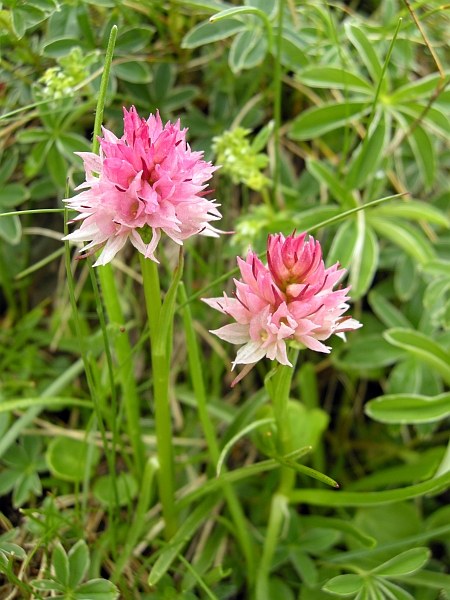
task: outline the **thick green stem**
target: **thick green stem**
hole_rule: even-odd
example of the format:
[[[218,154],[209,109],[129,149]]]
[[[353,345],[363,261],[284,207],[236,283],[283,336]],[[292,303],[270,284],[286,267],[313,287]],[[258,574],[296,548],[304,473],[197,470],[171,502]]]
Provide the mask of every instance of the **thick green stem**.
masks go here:
[[[196,398],[199,417],[204,431],[212,461],[215,467],[221,455],[214,428],[207,409],[207,402],[200,356],[195,331],[193,325],[191,313],[183,283],[179,284],[179,302],[184,305],[183,312],[184,329],[187,343],[189,364],[192,382]],[[236,526],[237,537],[247,564],[247,577],[250,588],[255,583],[255,560],[252,542],[241,505],[232,486],[224,482],[223,489],[231,515]]]
[[[280,469],[280,480],[278,488],[272,499],[270,513],[263,550],[263,554],[259,566],[257,580],[257,600],[269,600],[269,575],[273,557],[275,551],[283,520],[283,516],[287,512],[288,495],[292,490],[295,480],[295,470],[285,466]],[[273,377],[266,385],[273,404],[277,430],[277,451],[282,457],[291,453],[293,448],[292,434],[289,416],[289,396],[292,379],[297,361],[299,350],[291,351],[290,359],[293,366],[279,365],[277,371]]]
[[[288,412],[290,388],[298,356],[298,350],[295,350],[290,357],[293,367],[279,364],[278,369],[271,382],[269,393],[270,393],[274,409],[274,414],[276,422],[278,435],[277,449],[278,453],[284,456],[292,452],[292,434]],[[289,493],[293,486],[295,479],[295,471],[287,467],[282,467],[279,487],[278,492],[285,494]]]
[[[157,263],[140,255],[142,273],[144,282],[144,291],[150,331],[154,402],[155,420],[155,427],[157,442],[157,452],[159,465],[158,476],[159,493],[165,525],[165,537],[169,541],[176,532],[178,527],[177,511],[175,507],[175,488],[171,414],[170,409],[169,388],[171,343],[159,343],[159,338],[163,324],[162,317],[161,294]]]
[[[275,493],[272,498],[269,520],[267,528],[264,546],[258,573],[256,591],[256,600],[271,600],[269,585],[269,577],[273,556],[277,546],[279,534],[282,527],[283,521],[286,516],[288,508],[288,498],[282,494]]]

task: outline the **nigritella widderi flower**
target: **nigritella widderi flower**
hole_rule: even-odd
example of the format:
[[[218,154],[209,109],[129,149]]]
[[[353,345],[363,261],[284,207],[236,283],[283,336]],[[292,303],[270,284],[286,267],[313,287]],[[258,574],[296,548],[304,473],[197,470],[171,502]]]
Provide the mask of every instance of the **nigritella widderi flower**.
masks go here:
[[[264,357],[275,360],[284,365],[292,366],[288,359],[286,342],[293,340],[314,351],[329,353],[331,348],[323,343],[333,334],[342,335],[346,332],[361,327],[360,323],[349,316],[343,316],[349,307],[347,293],[351,287],[333,289],[345,273],[338,263],[325,269],[320,243],[303,233],[296,237],[295,233],[285,238],[282,234],[268,235],[267,266],[262,263],[254,252],[250,249],[245,260],[237,258],[242,279],[234,280],[236,287],[233,298],[226,296],[202,300],[212,307],[230,316],[236,321],[211,332],[220,338],[235,344],[242,344],[233,363],[233,369],[236,364],[252,365]]]
[[[174,124],[168,122],[163,126],[159,113],[146,119],[141,118],[132,106],[130,111],[124,110],[124,136],[118,139],[111,131],[103,128],[104,137],[100,139],[100,155],[88,152],[76,153],[83,159],[86,173],[86,181],[75,189],[84,191],[67,200],[69,207],[79,212],[74,221],[82,221],[81,227],[64,238],[78,242],[90,242],[81,249],[85,256],[103,249],[94,266],[108,264],[128,240],[146,257],[158,262],[154,255],[162,231],[179,244],[193,235],[200,234],[217,237],[219,232],[210,223],[221,218],[217,202],[204,198],[206,185],[216,168],[209,162],[202,160],[203,153],[192,151],[186,141],[186,129],[181,129],[179,121]]]

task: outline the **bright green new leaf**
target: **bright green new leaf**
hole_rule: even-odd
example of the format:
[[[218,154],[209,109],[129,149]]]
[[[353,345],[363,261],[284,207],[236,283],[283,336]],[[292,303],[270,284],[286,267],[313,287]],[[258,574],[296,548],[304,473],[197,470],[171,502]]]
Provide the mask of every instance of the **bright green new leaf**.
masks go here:
[[[367,402],[365,406],[365,411],[368,416],[378,421],[386,423],[398,423],[402,424],[421,423],[426,423],[439,421],[450,415],[450,393],[445,393],[438,396],[432,397],[424,396],[413,394],[401,394],[385,395]]]
[[[343,574],[335,577],[328,581],[326,585],[322,588],[326,591],[335,595],[344,596],[352,595],[360,591],[364,585],[365,580],[363,576],[355,574]]]
[[[395,577],[409,574],[414,572],[423,567],[430,557],[430,553],[429,548],[413,548],[402,553],[372,570],[371,573],[385,577]]]

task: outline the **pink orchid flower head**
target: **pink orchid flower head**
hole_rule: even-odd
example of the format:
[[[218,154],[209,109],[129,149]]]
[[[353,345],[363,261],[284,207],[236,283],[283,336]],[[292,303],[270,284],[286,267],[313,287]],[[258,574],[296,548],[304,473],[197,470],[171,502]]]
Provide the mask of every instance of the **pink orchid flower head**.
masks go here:
[[[158,262],[154,255],[162,231],[180,245],[195,233],[217,237],[221,232],[213,227],[210,223],[221,218],[217,202],[205,198],[207,182],[217,168],[202,159],[204,153],[192,151],[186,141],[186,129],[180,129],[180,122],[163,124],[158,112],[147,119],[140,118],[135,108],[131,107],[130,111],[124,110],[124,135],[120,139],[103,127],[104,138],[100,138],[100,155],[88,152],[76,153],[83,159],[87,180],[75,189],[82,192],[67,200],[69,207],[79,212],[74,221],[82,221],[81,227],[64,238],[78,242],[90,242],[80,250],[87,256],[103,248],[94,266],[108,264],[128,240],[146,257]]]
[[[345,272],[338,263],[327,269],[324,265],[320,243],[303,233],[296,237],[295,233],[285,238],[282,234],[268,235],[267,258],[267,268],[250,248],[245,261],[238,258],[241,280],[234,280],[236,287],[233,299],[224,294],[223,298],[202,299],[210,306],[231,317],[236,321],[211,332],[228,342],[242,345],[232,365],[245,364],[244,369],[232,385],[241,379],[257,361],[264,357],[276,360],[281,364],[292,366],[287,355],[287,344],[293,340],[314,351],[329,353],[331,348],[322,343],[333,334],[344,336],[344,332],[353,330],[362,326],[359,322],[343,314],[349,309],[347,292],[350,288],[334,288]]]

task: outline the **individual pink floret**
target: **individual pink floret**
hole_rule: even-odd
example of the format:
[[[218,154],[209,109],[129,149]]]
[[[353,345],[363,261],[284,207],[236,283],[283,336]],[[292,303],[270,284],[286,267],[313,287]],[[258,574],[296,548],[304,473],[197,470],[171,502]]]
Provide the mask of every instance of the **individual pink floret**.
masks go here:
[[[83,159],[86,173],[86,181],[75,189],[84,191],[67,200],[69,208],[75,209],[80,213],[73,221],[82,221],[81,227],[64,238],[78,242],[90,242],[80,250],[87,255],[104,248],[94,266],[109,263],[128,240],[146,257],[158,262],[154,254],[162,231],[179,244],[193,235],[200,234],[217,237],[219,232],[210,223],[221,218],[217,202],[204,198],[206,183],[217,168],[202,159],[203,152],[192,152],[185,139],[187,129],[180,130],[180,122],[163,126],[158,112],[142,120],[132,106],[130,111],[124,110],[124,135],[120,139],[103,127],[104,138],[100,138],[100,156],[87,152],[76,153]]]
[[[234,318],[236,322],[211,332],[230,343],[243,345],[238,351],[233,367],[237,364],[248,365],[243,371],[248,372],[249,367],[265,356],[282,364],[292,366],[287,357],[287,342],[294,340],[315,351],[329,353],[331,348],[321,343],[333,334],[343,336],[344,332],[360,328],[361,324],[351,317],[343,315],[349,307],[347,303],[349,287],[332,289],[346,272],[337,264],[325,270],[320,243],[303,233],[295,238],[295,233],[285,238],[282,234],[268,235],[267,268],[250,249],[245,260],[237,258],[242,279],[235,280],[236,290],[233,299],[224,294],[223,298],[203,299],[208,305]]]

